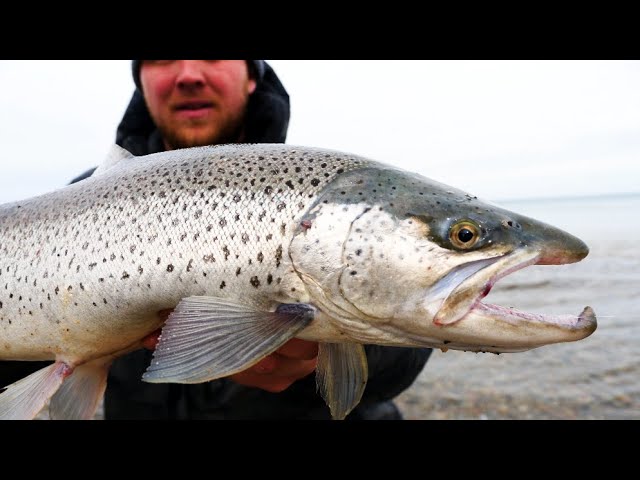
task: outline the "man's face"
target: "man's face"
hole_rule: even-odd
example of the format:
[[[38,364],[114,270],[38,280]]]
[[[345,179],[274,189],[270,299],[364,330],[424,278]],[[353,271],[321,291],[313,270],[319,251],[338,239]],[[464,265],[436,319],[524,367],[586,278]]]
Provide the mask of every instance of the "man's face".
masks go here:
[[[249,96],[256,89],[256,81],[250,77],[246,60],[145,60],[141,64],[140,79],[146,103],[152,118],[162,134],[167,149],[173,149],[224,143],[232,143],[241,141],[242,127]]]

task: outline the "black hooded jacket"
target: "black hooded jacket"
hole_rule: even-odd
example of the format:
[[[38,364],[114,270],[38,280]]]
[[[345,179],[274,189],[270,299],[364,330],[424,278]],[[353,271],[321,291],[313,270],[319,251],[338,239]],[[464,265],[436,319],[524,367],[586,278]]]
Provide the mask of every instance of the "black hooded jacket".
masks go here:
[[[106,419],[330,419],[329,409],[317,392],[314,374],[296,382],[280,394],[240,385],[226,378],[199,384],[153,384],[142,382],[141,378],[152,358],[152,351],[138,350],[116,360],[110,369],[104,404]],[[346,419],[398,419],[402,418],[392,399],[411,385],[424,366],[432,350],[391,347],[366,346],[369,368],[369,379],[361,402]],[[285,143],[290,113],[289,96],[271,67],[265,61],[250,61],[258,80],[256,89],[250,98],[245,125],[245,142],[250,143]],[[136,155],[150,154],[165,150],[161,138],[150,117],[140,91],[137,87],[117,129],[116,143]],[[134,79],[139,87],[139,63],[133,62]],[[92,175],[93,168],[72,181],[78,181]],[[0,367],[0,383],[3,371]]]

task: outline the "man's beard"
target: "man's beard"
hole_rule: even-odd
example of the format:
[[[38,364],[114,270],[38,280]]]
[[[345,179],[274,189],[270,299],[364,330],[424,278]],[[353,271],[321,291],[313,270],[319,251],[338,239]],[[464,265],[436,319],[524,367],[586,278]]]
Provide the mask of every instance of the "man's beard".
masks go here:
[[[163,138],[166,148],[177,149],[229,143],[240,143],[244,136],[244,128],[242,122],[237,122],[236,124],[230,125],[226,125],[224,129],[213,132],[204,135],[200,133],[186,132],[177,129],[160,126],[158,127]]]
[[[207,134],[200,132],[195,133],[187,129],[183,130],[169,126],[156,122],[166,148],[171,149],[198,147],[202,147],[208,145],[218,145],[226,143],[241,143],[244,138],[244,121],[246,117],[247,106],[239,117],[236,117],[228,120],[221,127]]]

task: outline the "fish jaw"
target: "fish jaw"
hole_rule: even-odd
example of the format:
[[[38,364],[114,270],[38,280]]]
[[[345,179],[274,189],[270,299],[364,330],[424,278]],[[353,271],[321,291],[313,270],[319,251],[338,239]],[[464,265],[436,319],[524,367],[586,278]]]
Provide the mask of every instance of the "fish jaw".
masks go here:
[[[479,352],[507,353],[524,351],[550,344],[576,341],[586,338],[597,329],[597,320],[593,309],[587,306],[579,315],[544,315],[525,312],[492,304],[478,303],[463,319],[455,324],[442,327],[441,335],[444,339],[441,348]]]
[[[534,264],[563,264],[578,261],[586,255],[589,249],[579,240],[570,248],[561,249],[553,245],[542,251],[537,251],[529,248],[517,250],[495,261],[488,266],[471,275],[457,286],[447,298],[434,318],[433,323],[442,329],[437,337],[444,338],[442,348],[499,353],[523,351],[549,344],[576,341],[588,337],[597,329],[597,318],[592,308],[587,306],[579,315],[548,315],[526,312],[493,304],[482,302],[496,282],[510,274]]]

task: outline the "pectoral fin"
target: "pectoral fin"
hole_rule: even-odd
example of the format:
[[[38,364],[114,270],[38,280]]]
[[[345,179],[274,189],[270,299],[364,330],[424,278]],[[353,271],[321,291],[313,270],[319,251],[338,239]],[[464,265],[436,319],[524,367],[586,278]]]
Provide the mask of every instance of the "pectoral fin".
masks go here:
[[[315,312],[313,307],[302,304],[281,305],[275,312],[266,312],[215,297],[189,297],[182,300],[168,318],[163,329],[150,366],[142,377],[144,381],[155,383],[171,382],[176,383],[199,383],[227,376],[245,370],[276,350],[308,325],[313,319]]]
[[[322,396],[329,407],[333,418],[340,420],[344,419],[360,401],[365,388],[368,377],[368,365],[365,351],[363,345],[346,343],[337,344],[327,343],[320,343],[319,348],[316,376],[317,386]]]

